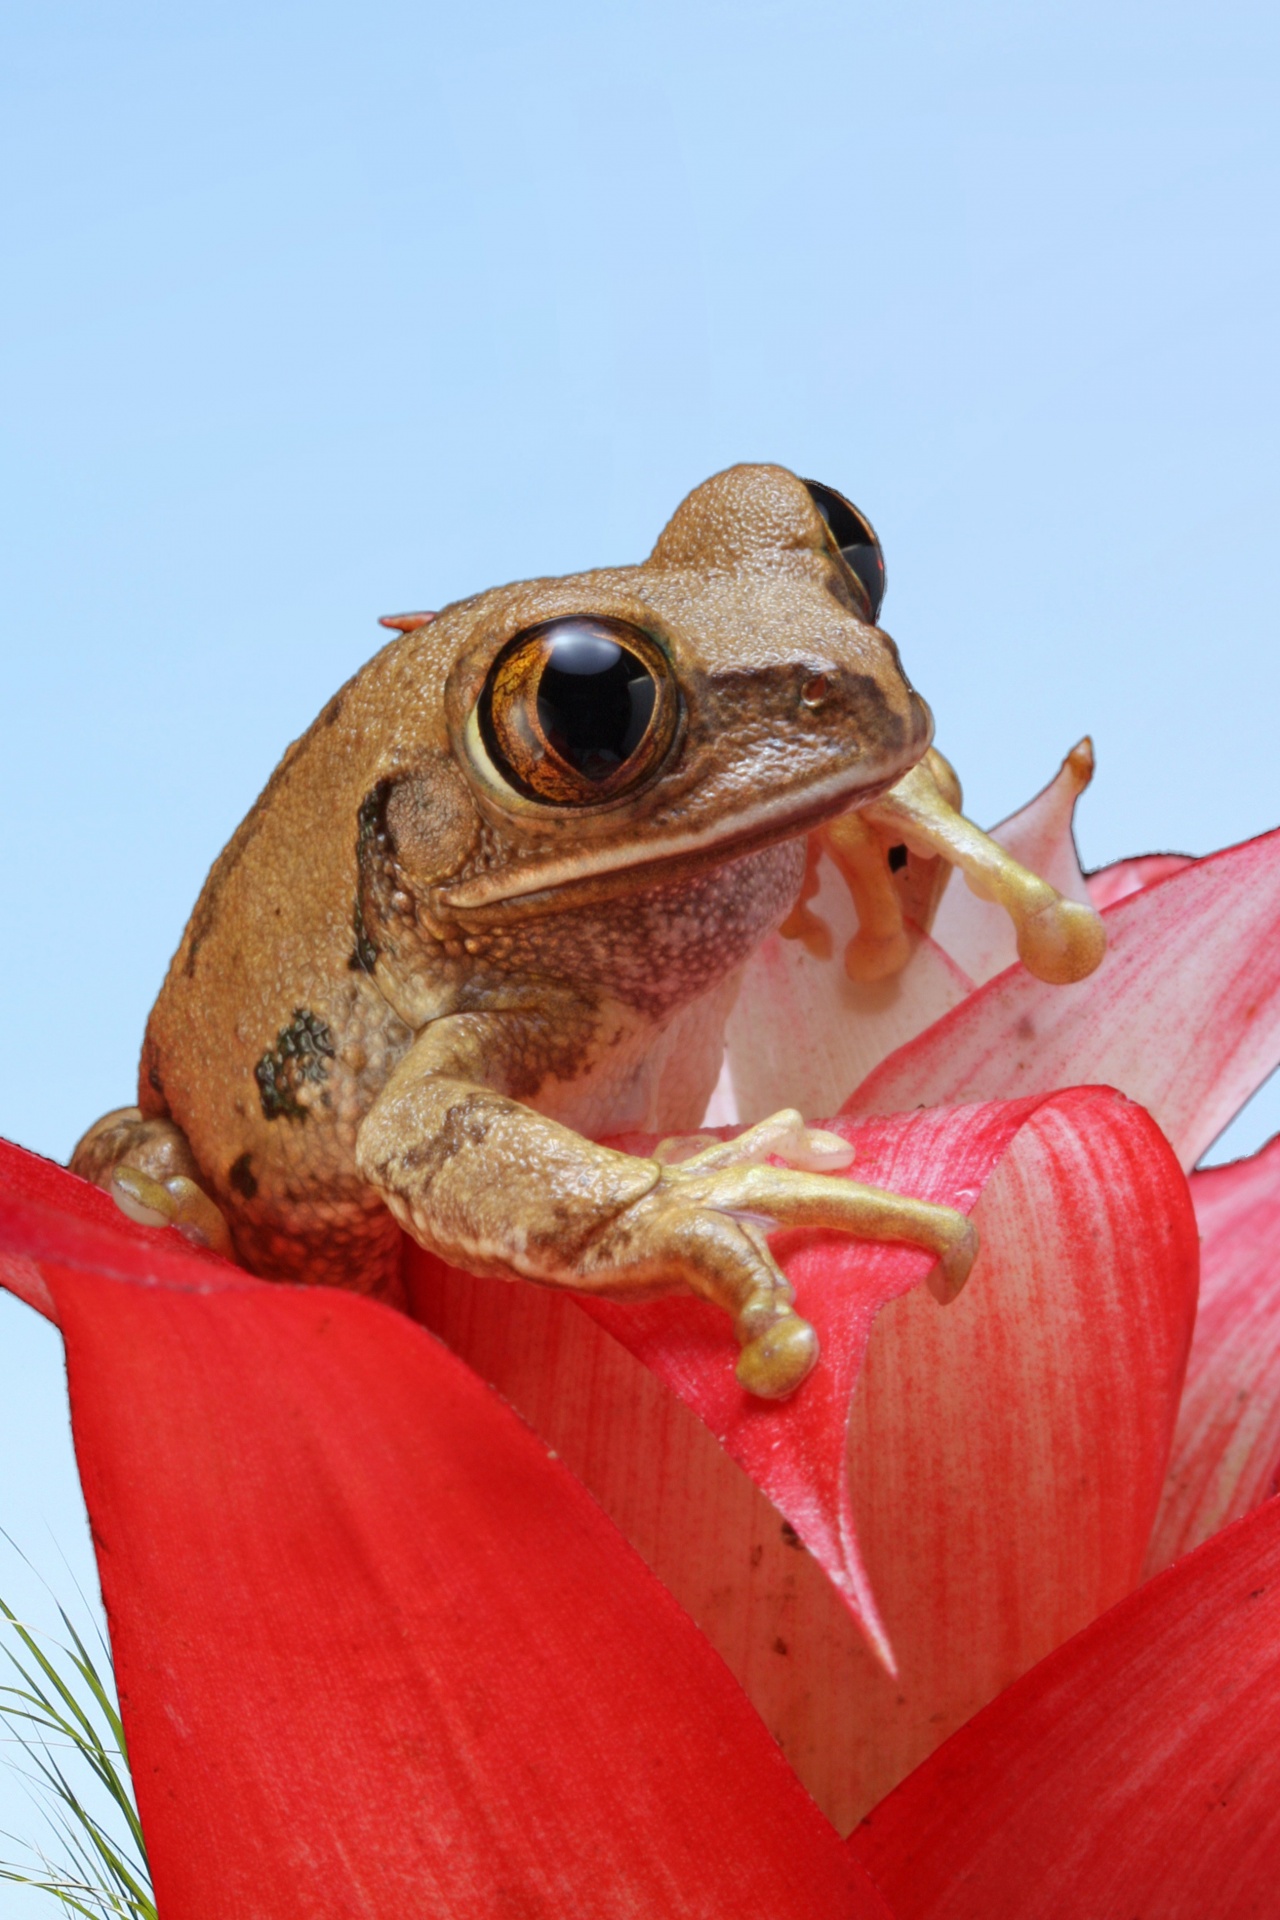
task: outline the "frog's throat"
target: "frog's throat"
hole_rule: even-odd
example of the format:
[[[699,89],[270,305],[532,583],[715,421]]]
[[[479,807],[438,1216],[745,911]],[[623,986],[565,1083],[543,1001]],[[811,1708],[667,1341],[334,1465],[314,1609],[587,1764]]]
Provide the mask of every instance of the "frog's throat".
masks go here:
[[[581,846],[560,857],[551,852],[522,870],[485,874],[437,889],[434,900],[449,911],[471,911],[519,900],[530,912],[571,905],[578,894],[597,897],[608,890],[608,880],[649,868],[660,870],[663,879],[753,853],[786,840],[799,838],[836,816],[879,799],[902,777],[900,768],[875,781],[860,780],[848,769],[805,787],[784,807],[775,796],[736,816],[731,827],[719,832],[703,829],[670,832],[591,849]]]

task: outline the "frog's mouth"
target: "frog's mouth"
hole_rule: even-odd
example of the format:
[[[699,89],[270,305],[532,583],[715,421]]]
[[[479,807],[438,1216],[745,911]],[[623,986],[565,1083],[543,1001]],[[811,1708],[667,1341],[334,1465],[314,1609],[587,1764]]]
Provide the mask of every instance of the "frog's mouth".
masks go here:
[[[523,913],[534,914],[605,898],[643,880],[648,868],[664,880],[752,854],[785,841],[801,837],[839,815],[877,800],[910,769],[910,761],[875,780],[853,777],[847,767],[806,787],[782,804],[775,795],[734,816],[732,824],[719,831],[703,826],[666,831],[593,848],[580,845],[571,853],[552,849],[517,869],[486,873],[439,888],[434,897],[442,908],[467,912],[518,904]]]

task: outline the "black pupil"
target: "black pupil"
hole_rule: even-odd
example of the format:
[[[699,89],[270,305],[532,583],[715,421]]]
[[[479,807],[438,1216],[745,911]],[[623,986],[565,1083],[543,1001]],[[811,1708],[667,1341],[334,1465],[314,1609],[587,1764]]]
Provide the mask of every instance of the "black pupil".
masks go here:
[[[628,760],[641,741],[652,716],[656,694],[655,682],[643,662],[613,639],[584,625],[568,624],[549,640],[548,657],[537,686],[538,715],[546,738],[559,755],[587,779],[604,782]]]
[[[840,495],[819,483],[807,481],[806,486],[814,503],[831,533],[844,558],[867,592],[873,620],[878,617],[884,594],[885,580],[883,556],[867,525]]]

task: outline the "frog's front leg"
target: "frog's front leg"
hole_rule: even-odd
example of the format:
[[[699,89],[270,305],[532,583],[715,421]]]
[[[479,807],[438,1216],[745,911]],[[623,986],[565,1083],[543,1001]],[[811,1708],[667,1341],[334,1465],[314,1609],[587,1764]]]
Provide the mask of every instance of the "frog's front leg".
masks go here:
[[[428,1026],[396,1070],[361,1126],[356,1153],[361,1172],[382,1194],[399,1223],[425,1247],[468,1270],[626,1299],[682,1291],[711,1300],[728,1312],[742,1348],[736,1371],[745,1388],[764,1397],[783,1398],[797,1388],[818,1358],[816,1335],[795,1311],[792,1292],[764,1237],[771,1222],[840,1229],[859,1237],[922,1245],[939,1257],[947,1296],[963,1283],[978,1245],[972,1224],[958,1212],[809,1171],[737,1162],[714,1150],[675,1166],[627,1155],[595,1143],[511,1097],[546,1041],[542,1018],[504,1011],[451,1016]]]

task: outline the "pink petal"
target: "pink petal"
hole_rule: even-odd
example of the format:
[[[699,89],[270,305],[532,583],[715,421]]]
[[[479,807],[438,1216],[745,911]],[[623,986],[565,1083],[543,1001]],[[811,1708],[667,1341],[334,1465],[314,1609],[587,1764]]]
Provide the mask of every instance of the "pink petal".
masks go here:
[[[1280,1465],[1280,1141],[1279,1137],[1253,1158],[1192,1174],[1191,1187],[1203,1244],[1200,1302],[1168,1476],[1147,1559],[1147,1572],[1156,1572],[1274,1493]]]
[[[1090,874],[1087,879],[1088,896],[1093,905],[1100,910],[1193,864],[1191,857],[1178,854],[1153,854],[1123,860]]]
[[[1119,1095],[1079,1089],[1045,1102],[900,1116],[852,1130],[857,1178],[971,1208],[978,1199],[984,1251],[966,1292],[946,1311],[913,1288],[928,1264],[923,1254],[814,1234],[777,1236],[773,1244],[823,1342],[823,1363],[789,1404],[753,1402],[735,1384],[726,1322],[710,1308],[674,1299],[621,1307],[473,1279],[414,1253],[408,1278],[416,1309],[526,1416],[593,1491],[725,1655],[821,1806],[844,1828],[998,1688],[1135,1584],[1163,1477],[1194,1310],[1197,1241],[1185,1181],[1152,1121]],[[895,1681],[858,1641],[851,1614],[898,1657]],[[774,1518],[732,1472],[735,1460],[774,1505]],[[851,1610],[843,1619],[817,1576],[821,1567]],[[853,1398],[872,1320],[882,1303],[860,1389]]]
[[[850,895],[828,856],[820,861],[821,888],[812,906],[832,932],[832,957],[824,960],[813,957],[798,940],[771,935],[748,962],[726,1030],[726,1063],[740,1121],[748,1124],[787,1106],[811,1116],[835,1112],[846,1096],[883,1058],[962,1002],[973,983],[928,935],[912,934],[912,956],[902,974],[874,983],[853,982],[846,975],[841,957],[859,927]]]
[[[1143,1588],[1044,1661],[954,1737],[877,1809],[850,1842],[901,1920],[1234,1920],[1257,1920],[1276,1911],[1280,1831],[1280,1504],[1270,1503]]]
[[[1116,1086],[1150,1109],[1186,1165],[1190,1167],[1280,1060],[1280,830],[1200,861],[1104,910],[1110,949],[1092,977],[1070,988],[1044,985],[1020,967],[1004,973],[887,1060],[858,1088],[843,1110],[852,1117],[919,1106],[1014,1097],[1092,1081]]]
[[[388,1309],[334,1290],[270,1286],[124,1223],[113,1235],[65,1174],[56,1182],[11,1152],[0,1240],[41,1263],[66,1341],[76,1446],[94,1530],[135,1777],[161,1912],[188,1920],[448,1914],[451,1920],[560,1920],[564,1914],[889,1920],[886,1908],[804,1793],[717,1657],[579,1486],[507,1409],[426,1333]],[[94,1249],[105,1246],[115,1277],[95,1271]]]
[[[1090,897],[1078,860],[1073,834],[1073,810],[1093,771],[1092,744],[1087,740],[1080,742],[1064,760],[1056,776],[1026,806],[991,831],[993,838],[1011,855],[1069,899],[1087,903]],[[933,937],[975,983],[985,982],[1018,960],[1013,922],[999,907],[972,894],[959,873],[953,873],[934,920]]]

